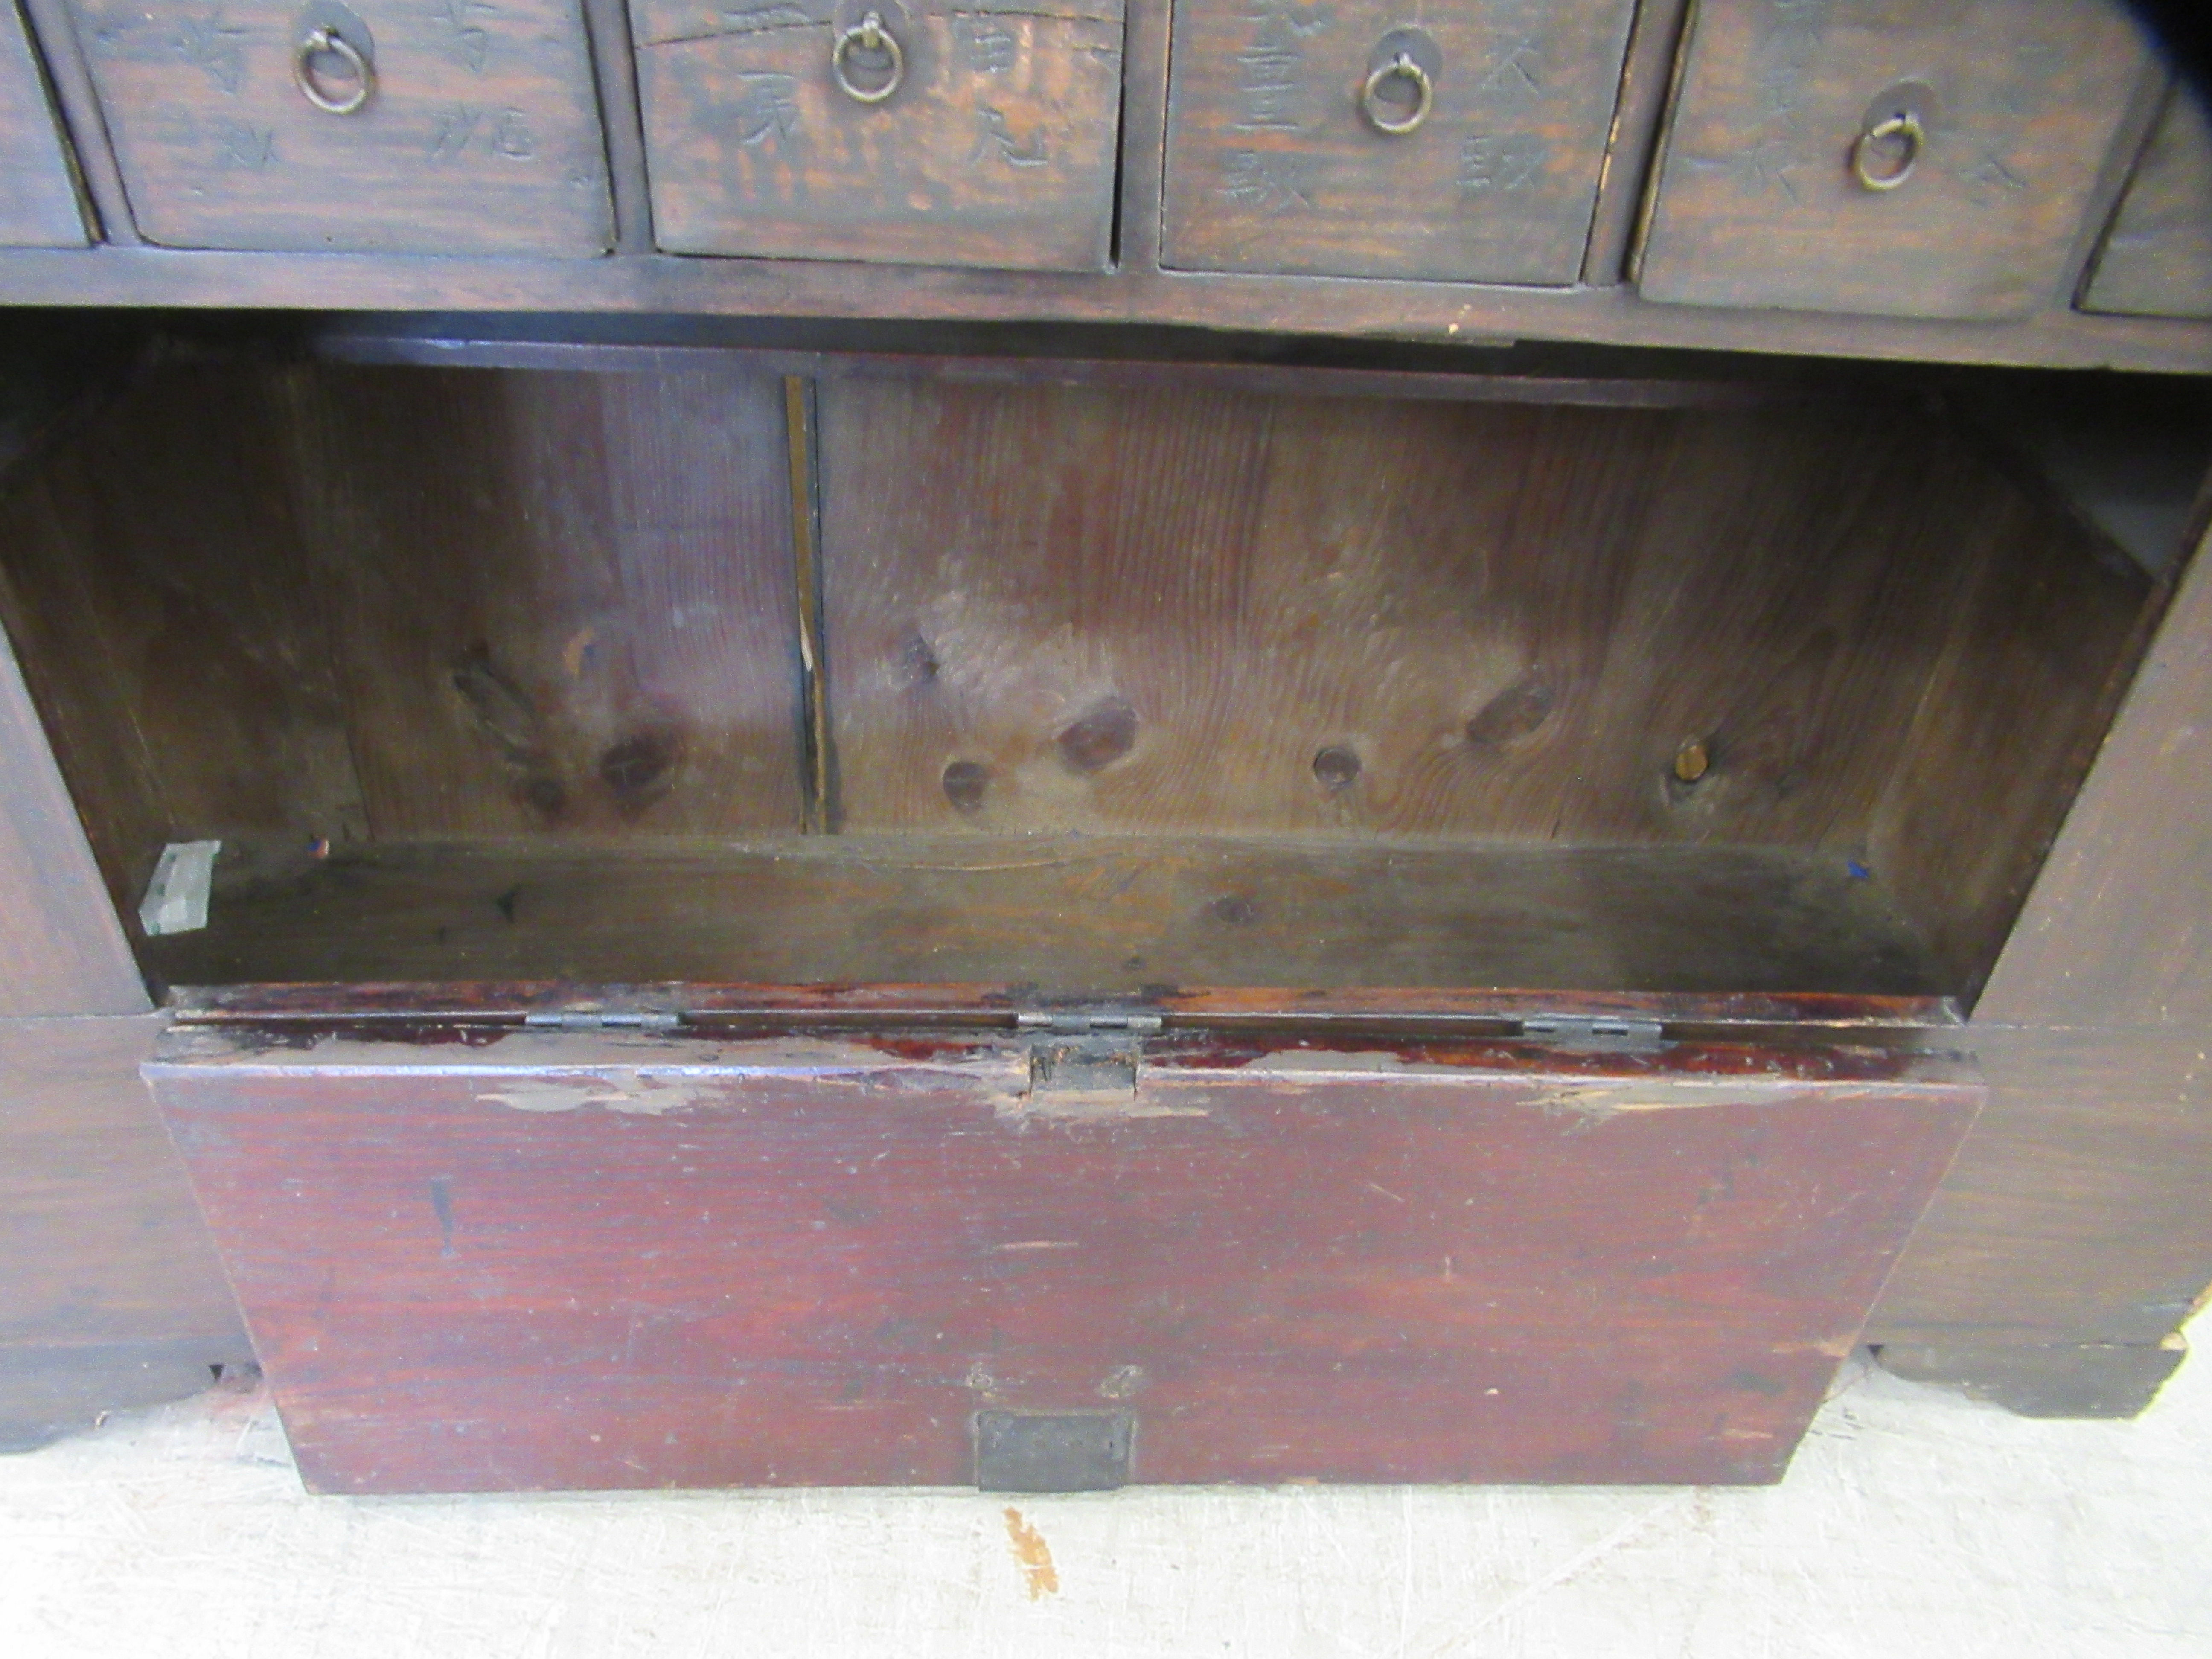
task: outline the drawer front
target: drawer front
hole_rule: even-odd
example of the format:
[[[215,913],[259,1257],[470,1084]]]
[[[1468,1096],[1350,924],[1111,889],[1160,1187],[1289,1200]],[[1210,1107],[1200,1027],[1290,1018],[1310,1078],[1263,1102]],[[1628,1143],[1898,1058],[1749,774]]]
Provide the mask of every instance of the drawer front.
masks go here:
[[[1158,1062],[1066,1044],[904,1037],[720,1041],[519,1034],[470,1048],[183,1036],[149,1076],[190,1166],[310,1485],[342,1492],[777,1484],[1002,1484],[1023,1477],[978,1463],[975,1438],[1025,1414],[1085,1422],[1120,1448],[1121,1466],[1044,1471],[1041,1485],[1324,1480],[1759,1481],[1777,1479],[1980,1097],[1956,1064],[1896,1057],[1529,1054],[1492,1046],[1209,1047],[1189,1037]]]
[[[1123,28],[1121,0],[959,0],[959,4],[902,4],[899,0],[747,0],[728,8],[692,0],[639,0],[632,13],[638,38],[638,73],[658,245],[678,252],[1068,270],[1102,269],[1109,259]]]
[[[215,12],[180,0],[115,5],[77,0],[76,15],[139,230],[157,246],[216,249],[550,255],[602,253],[611,244],[611,209],[585,28],[573,0],[513,0],[496,8],[467,0],[234,0]]]
[[[1978,319],[2020,315],[2057,298],[2101,169],[2150,59],[2141,33],[2120,4],[2054,0],[1697,0],[1641,258],[1639,283],[1644,297],[1662,301]]]
[[[1303,0],[1178,0],[1174,15],[1164,223],[1164,262],[1184,269],[1566,285],[1579,276],[1633,8],[1632,0],[1559,5],[1546,0],[1438,0],[1405,8],[1365,0],[1346,6]]]
[[[9,159],[0,169],[0,246],[83,246],[88,239],[74,185],[39,69],[21,17],[10,0],[0,0],[0,146]]]
[[[2212,318],[2212,118],[2203,100],[2185,88],[2176,91],[2161,116],[2115,217],[2083,299],[2084,310],[2119,314],[2201,319]]]

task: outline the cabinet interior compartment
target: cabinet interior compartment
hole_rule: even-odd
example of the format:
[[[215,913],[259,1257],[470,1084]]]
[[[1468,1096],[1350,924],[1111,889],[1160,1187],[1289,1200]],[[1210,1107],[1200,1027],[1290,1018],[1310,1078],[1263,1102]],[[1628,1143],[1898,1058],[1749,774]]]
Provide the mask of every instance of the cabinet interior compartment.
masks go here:
[[[743,354],[609,355],[574,368],[385,366],[264,356],[173,359],[146,370],[10,474],[0,501],[0,611],[142,964],[157,985],[487,981],[1010,984],[1101,997],[1189,987],[1975,995],[2129,678],[2166,586],[1985,412],[2014,402],[2001,380],[1940,387],[1906,376],[1537,381],[1364,377],[1358,396],[1226,373],[850,361],[795,379]],[[204,927],[147,936],[138,910],[165,846],[218,841]],[[2206,445],[2159,481],[2148,522],[2180,524]]]

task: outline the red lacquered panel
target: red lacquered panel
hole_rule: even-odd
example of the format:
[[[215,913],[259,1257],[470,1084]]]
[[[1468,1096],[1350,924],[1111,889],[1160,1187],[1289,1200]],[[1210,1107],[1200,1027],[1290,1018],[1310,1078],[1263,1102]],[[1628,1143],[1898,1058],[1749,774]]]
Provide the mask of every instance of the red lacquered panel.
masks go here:
[[[310,1486],[349,1492],[814,1484],[972,1485],[978,1413],[1122,1413],[1132,1420],[1131,1481],[1753,1482],[1777,1479],[1981,1097],[1969,1066],[1863,1049],[1555,1054],[1512,1045],[1255,1049],[1172,1038],[1120,1087],[1110,1066],[1033,1088],[1030,1054],[1010,1038],[698,1040],[518,1033],[471,1044],[289,1038],[181,1030],[148,1075],[192,1170]]]

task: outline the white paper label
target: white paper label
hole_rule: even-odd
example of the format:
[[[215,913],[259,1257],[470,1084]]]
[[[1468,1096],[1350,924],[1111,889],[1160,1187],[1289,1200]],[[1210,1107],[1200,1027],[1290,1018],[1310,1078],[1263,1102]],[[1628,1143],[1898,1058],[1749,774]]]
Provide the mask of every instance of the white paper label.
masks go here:
[[[143,928],[149,938],[200,930],[207,926],[213,869],[222,842],[210,840],[166,845],[152,876],[138,911]]]

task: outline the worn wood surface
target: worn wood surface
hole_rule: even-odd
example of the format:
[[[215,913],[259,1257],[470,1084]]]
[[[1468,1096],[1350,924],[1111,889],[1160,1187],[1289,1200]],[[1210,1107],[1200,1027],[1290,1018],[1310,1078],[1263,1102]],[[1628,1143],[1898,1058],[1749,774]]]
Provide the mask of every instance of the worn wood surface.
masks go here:
[[[2212,889],[2212,774],[2202,759],[2212,740],[2212,567],[2200,544],[2047,860],[1975,1012],[1982,1024],[2103,1029],[2150,1027],[2201,1031],[2212,1015],[2212,921],[2193,897]]]
[[[1593,287],[1608,287],[1626,281],[1673,83],[1674,69],[1692,0],[1639,0],[1635,8],[1619,94],[1615,103],[1581,278]]]
[[[2212,1085],[2207,1082],[2202,1028],[2184,1031],[2054,1031],[1988,1027],[1977,1018],[1970,1039],[1990,1086],[1990,1103],[1892,1279],[1869,1331],[1869,1340],[1988,1349],[2108,1345],[2154,1348],[2179,1328],[2212,1281],[2212,1221],[2202,1200],[2206,1170],[2212,1167]]]
[[[1971,1000],[1988,980],[2138,662],[2157,601],[2154,582],[2101,536],[2053,519],[2054,498],[2014,495],[1980,520],[1981,535],[1958,548],[1967,577],[1948,597],[1947,640],[1905,735],[1904,757],[1875,812],[1869,858],[1944,966],[1947,987]]]
[[[264,381],[237,372],[179,368],[153,374],[75,435],[0,502],[0,595],[63,770],[88,828],[115,908],[133,921],[143,880],[165,841],[256,831],[344,842],[365,832],[361,797],[329,636],[313,605],[309,563],[295,508],[281,414]],[[92,932],[102,925],[86,911],[71,925]]]
[[[798,828],[800,818],[794,586],[781,402],[775,380],[708,370],[657,377],[175,367],[154,375],[0,502],[0,598],[117,904],[128,916],[165,841],[263,835],[305,848],[410,835],[742,833]]]
[[[1320,845],[1220,838],[953,838],[844,835],[751,847],[659,842],[626,848],[416,842],[317,855],[303,847],[228,842],[218,863],[209,928],[149,941],[147,961],[169,984],[550,978],[580,983],[667,981],[824,983],[1028,981],[1066,994],[1130,994],[1154,987],[1408,987],[1935,994],[1943,988],[1910,928],[1840,855],[1698,847],[1579,848],[1460,842]]]
[[[331,1],[239,0],[211,11],[184,0],[130,5],[82,0],[72,9],[139,231],[164,247],[454,254],[590,255],[607,250],[612,233],[606,164],[586,30],[573,0],[515,0],[495,8],[451,0],[398,0],[356,12]],[[364,106],[343,116],[316,108],[295,82],[295,59],[306,34],[319,25],[333,30],[370,64],[374,90]],[[343,102],[360,84],[334,54],[322,53],[312,66],[326,98]]]
[[[1969,0],[1936,8],[1902,0],[1844,0],[1813,7],[1786,0],[1698,0],[1638,269],[1644,295],[1667,302],[1954,318],[2015,318],[2055,301],[2073,284],[2070,260],[2116,143],[2152,67],[2142,30],[2118,0]],[[1871,125],[1909,106],[1928,135],[1908,178],[1893,190],[1868,189],[1852,176],[1852,148]],[[1901,152],[1869,163],[1879,177],[1902,163]]]
[[[148,1008],[146,992],[103,888],[100,874],[3,632],[0,632],[0,1018],[66,1014],[129,1014]]]
[[[1294,0],[1255,7],[1226,0],[1178,0],[1175,17],[1165,163],[1164,264],[1189,269],[1569,285],[1580,276],[1633,8],[1628,0],[1558,6],[1534,0],[1490,0],[1403,9],[1373,2],[1334,7]],[[1382,133],[1362,111],[1363,85],[1403,46],[1431,79],[1433,105],[1413,131]],[[1414,105],[1405,76],[1376,90],[1386,122],[1409,119]]]
[[[104,1412],[186,1395],[210,1385],[211,1366],[250,1363],[251,1351],[184,1172],[137,1073],[163,1026],[159,1017],[0,1019],[0,1449],[14,1449],[89,1425]]]
[[[2046,504],[2034,501],[1938,424],[1901,405],[1634,412],[1343,403],[1194,392],[981,389],[880,380],[825,382],[821,392],[825,589],[842,820],[850,829],[976,832],[1215,830],[1504,836],[1555,844],[1685,842],[1814,846],[1862,862],[1928,931],[1959,984],[1984,975],[2094,741],[2148,587]],[[1687,744],[1704,757],[1694,780],[1676,775]]]
[[[2083,295],[2085,309],[2126,314],[2196,318],[2212,318],[2212,117],[2201,94],[2186,82],[2172,92],[2120,205]]]
[[[370,836],[745,833],[799,828],[803,799],[791,509],[781,387],[772,378],[711,371],[660,376],[521,375],[362,369],[303,373],[285,382],[306,543],[346,696],[347,727]]]
[[[2188,373],[2212,371],[2212,324],[2089,314],[2057,304],[2002,328],[1941,319],[1862,317],[1650,304],[1627,286],[1567,289],[1122,270],[1104,273],[1020,272],[911,265],[646,255],[574,260],[254,254],[105,246],[87,250],[14,250],[0,253],[0,305],[578,314],[1145,324],[1343,337],[1376,336],[1486,347],[1539,340],[1948,363],[2023,364]]]
[[[1522,1051],[1182,1050],[1141,1064],[1127,1112],[1067,1112],[1030,1093],[1023,1051],[997,1042],[891,1049],[794,1040],[714,1046],[512,1037],[470,1049],[358,1042],[258,1052],[251,1038],[187,1037],[151,1075],[220,1237],[308,1483],[337,1492],[787,1484],[957,1484],[975,1480],[971,1416],[979,1409],[1124,1411],[1136,1419],[1135,1481],[1775,1480],[1972,1109],[1978,1087],[1945,1062],[1866,1053],[1850,1074],[1672,1057],[1564,1062]]]
[[[83,246],[88,240],[84,219],[53,112],[21,15],[13,1],[0,7],[0,146],[4,146],[9,161],[0,171],[0,246]]]
[[[1121,0],[796,0],[720,7],[702,0],[641,0],[634,12],[657,243],[673,252],[1078,270],[1102,270],[1110,257],[1123,26]],[[833,47],[872,13],[897,44],[902,65],[894,85],[888,51],[854,43],[843,58],[847,77],[862,94],[892,88],[878,103],[848,96],[832,74]]]

